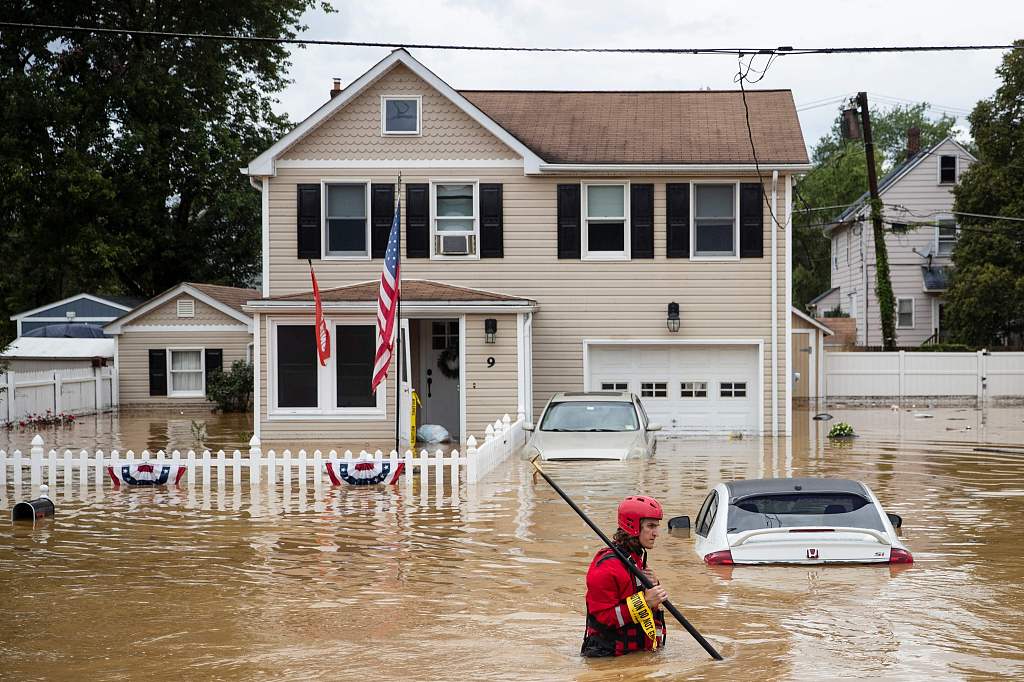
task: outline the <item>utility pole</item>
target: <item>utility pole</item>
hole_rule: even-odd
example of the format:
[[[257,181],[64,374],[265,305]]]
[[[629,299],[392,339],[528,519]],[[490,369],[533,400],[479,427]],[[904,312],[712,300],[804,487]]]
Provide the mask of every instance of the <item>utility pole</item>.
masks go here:
[[[896,345],[895,324],[895,300],[892,288],[882,217],[882,205],[879,195],[867,92],[858,92],[857,103],[860,110],[862,131],[866,155],[870,200],[871,218],[873,226],[876,271],[875,276],[875,291],[878,302],[881,327],[883,349],[887,351],[894,350]],[[869,341],[865,337],[865,345]],[[867,319],[864,327],[867,329]]]

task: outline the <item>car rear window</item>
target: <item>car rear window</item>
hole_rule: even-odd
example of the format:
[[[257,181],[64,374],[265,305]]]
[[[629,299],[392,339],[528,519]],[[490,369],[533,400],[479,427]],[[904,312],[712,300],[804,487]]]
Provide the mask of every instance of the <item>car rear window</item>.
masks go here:
[[[851,493],[810,492],[804,493],[753,495],[730,502],[728,514],[728,533],[765,528],[813,526],[840,526],[884,530],[880,516],[872,503],[867,498]]]
[[[637,414],[632,402],[604,401],[567,401],[555,403],[549,406],[543,417],[540,427],[541,431],[575,431],[579,432],[602,431],[620,432],[625,431],[637,431],[639,426]]]

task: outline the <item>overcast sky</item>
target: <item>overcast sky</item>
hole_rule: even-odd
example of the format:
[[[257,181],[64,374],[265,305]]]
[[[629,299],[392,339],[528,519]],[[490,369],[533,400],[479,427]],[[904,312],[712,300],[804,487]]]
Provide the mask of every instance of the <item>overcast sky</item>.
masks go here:
[[[553,2],[549,0],[455,0],[411,2],[400,0],[333,1],[337,14],[309,11],[303,19],[309,28],[302,37],[353,41],[563,47],[809,47],[954,44],[1006,44],[1024,36],[1024,3],[1017,0],[843,2],[828,0],[762,2],[689,0]],[[828,130],[840,100],[864,89],[876,104],[923,100],[958,117],[966,131],[966,115],[978,100],[991,95],[998,83],[994,72],[1003,54],[997,51],[908,54],[791,56],[777,60],[757,88],[791,88],[800,113],[805,140],[811,146]],[[735,88],[736,58],[731,56],[512,53],[412,50],[413,55],[456,89],[532,89],[591,90]],[[290,76],[294,82],[282,95],[276,108],[297,123],[326,101],[333,76],[349,83],[390,52],[382,48],[312,46],[293,51]]]

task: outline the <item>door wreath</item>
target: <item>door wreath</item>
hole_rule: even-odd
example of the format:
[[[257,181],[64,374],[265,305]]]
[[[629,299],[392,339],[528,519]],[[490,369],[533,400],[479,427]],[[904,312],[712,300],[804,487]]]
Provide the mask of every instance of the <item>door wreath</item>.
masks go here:
[[[440,371],[446,378],[457,379],[459,375],[459,356],[458,349],[454,347],[450,347],[442,351],[437,362],[437,366]]]

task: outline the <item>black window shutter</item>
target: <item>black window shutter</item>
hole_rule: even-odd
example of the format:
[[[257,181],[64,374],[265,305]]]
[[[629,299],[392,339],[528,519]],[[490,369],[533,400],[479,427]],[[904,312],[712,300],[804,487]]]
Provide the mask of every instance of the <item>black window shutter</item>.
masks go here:
[[[297,258],[302,259],[319,259],[321,255],[321,237],[320,233],[321,221],[320,215],[321,205],[319,184],[298,184],[297,189]]]
[[[480,239],[480,257],[485,258],[503,258],[503,184],[481,184],[479,188]]]
[[[395,188],[393,184],[371,184],[371,258],[384,258],[386,250],[394,215],[394,196]]]
[[[205,381],[207,393],[209,389],[209,381],[211,374],[215,371],[223,369],[223,353],[222,349],[205,349]]]
[[[686,183],[668,183],[666,187],[666,196],[667,258],[689,258],[690,252],[689,236],[690,232],[690,185]]]
[[[429,198],[429,184],[406,184],[406,238],[405,243],[407,258],[428,258],[430,251],[429,247],[430,223]]]
[[[741,258],[763,258],[763,214],[764,206],[763,191],[761,183],[741,183],[740,188],[740,246],[739,250]]]
[[[581,188],[579,184],[558,184],[557,189],[557,225],[558,259],[581,259]]]
[[[167,362],[165,349],[149,349],[149,396],[167,396]]]
[[[654,258],[654,197],[654,184],[632,184],[630,202],[631,244],[631,258]]]

